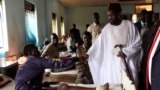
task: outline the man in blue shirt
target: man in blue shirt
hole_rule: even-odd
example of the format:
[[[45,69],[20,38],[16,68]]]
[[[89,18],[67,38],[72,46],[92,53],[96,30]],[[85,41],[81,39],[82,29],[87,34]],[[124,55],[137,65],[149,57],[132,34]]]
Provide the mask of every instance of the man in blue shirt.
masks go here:
[[[27,59],[26,63],[21,66],[17,72],[15,80],[16,83],[15,90],[41,90],[43,75],[45,67],[46,68],[62,68],[67,67],[71,65],[74,65],[75,61],[76,63],[76,58],[72,58],[68,60],[58,61],[49,60],[44,58],[40,57],[40,52],[39,52],[37,47],[33,44],[29,44],[25,46],[23,50],[23,54],[27,57]]]

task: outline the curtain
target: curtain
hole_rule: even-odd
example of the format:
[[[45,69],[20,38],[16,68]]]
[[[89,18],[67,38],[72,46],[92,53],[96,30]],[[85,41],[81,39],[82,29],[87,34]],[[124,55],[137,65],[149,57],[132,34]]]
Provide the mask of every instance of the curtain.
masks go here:
[[[30,11],[26,10],[25,15],[25,24],[26,28],[25,26],[26,32],[26,44],[33,44],[38,45],[38,34],[37,30],[36,21],[35,12],[34,11]]]
[[[2,14],[3,16],[2,12],[3,8],[2,10],[2,5],[0,1],[0,47],[1,49],[4,45],[3,40],[3,30],[2,23],[3,21]]]

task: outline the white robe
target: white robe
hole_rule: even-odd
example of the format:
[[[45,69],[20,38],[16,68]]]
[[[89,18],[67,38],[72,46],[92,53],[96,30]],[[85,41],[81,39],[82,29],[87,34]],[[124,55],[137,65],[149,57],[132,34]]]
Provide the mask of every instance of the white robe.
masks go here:
[[[118,52],[117,50],[119,49],[115,48],[114,49],[115,45],[120,44],[125,45],[126,46],[122,49],[126,56],[127,56],[126,60],[128,64],[135,82],[137,85],[137,68],[139,64],[140,58],[139,56],[141,51],[141,45],[142,43],[140,35],[138,31],[135,27],[134,24],[127,20],[123,20],[121,24],[117,26],[112,25],[109,23],[103,28],[102,32],[99,36],[95,42],[91,47],[87,53],[89,56],[89,57],[88,61],[91,72],[93,78],[94,84],[98,85],[103,84],[109,83],[112,84],[120,84],[121,82],[121,73],[122,69],[125,70],[124,64],[122,62],[121,58],[117,57]]]

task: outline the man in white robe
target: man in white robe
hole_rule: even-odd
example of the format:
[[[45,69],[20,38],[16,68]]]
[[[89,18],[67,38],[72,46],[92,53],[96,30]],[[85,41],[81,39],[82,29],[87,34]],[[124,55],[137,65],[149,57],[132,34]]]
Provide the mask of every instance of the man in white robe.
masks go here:
[[[120,84],[121,82],[121,71],[124,70],[126,71],[126,66],[125,68],[123,61],[122,63],[122,58],[125,58],[130,70],[134,80],[133,80],[136,85],[138,84],[137,70],[139,61],[139,57],[141,50],[140,51],[142,42],[140,35],[138,31],[135,27],[134,24],[127,20],[122,20],[119,18],[121,11],[121,9],[120,4],[115,3],[111,3],[108,10],[108,14],[109,20],[111,20],[103,29],[101,33],[97,39],[89,50],[85,56],[88,57],[88,61],[93,79],[95,85],[110,83],[108,84]],[[124,45],[124,49],[123,47],[121,52],[118,48],[116,48],[114,46],[118,44],[120,44]]]

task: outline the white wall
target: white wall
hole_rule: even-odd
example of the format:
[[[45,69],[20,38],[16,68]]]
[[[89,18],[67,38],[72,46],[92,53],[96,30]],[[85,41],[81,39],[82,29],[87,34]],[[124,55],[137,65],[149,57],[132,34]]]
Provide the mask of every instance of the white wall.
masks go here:
[[[68,31],[71,27],[72,29],[72,24],[75,23],[77,24],[77,28],[79,28],[81,33],[81,34],[86,30],[85,25],[87,24],[91,24],[92,22],[92,15],[94,12],[98,12],[100,15],[100,19],[101,23],[105,25],[107,22],[107,6],[98,6],[94,7],[78,7],[68,8],[67,11],[67,16],[68,20],[67,27],[66,27]],[[122,5],[122,11],[123,9],[122,13],[126,14],[130,14],[134,12],[134,5]]]
[[[154,3],[153,6],[153,11],[155,12],[159,12],[160,15],[160,3]]]
[[[25,26],[24,19],[24,0],[4,0],[5,2],[6,13],[7,23],[8,36],[9,42],[9,51],[7,52],[7,56],[15,55],[19,55],[21,51],[21,50],[23,47],[25,40],[24,36],[25,34],[24,29],[25,31],[24,24]]]
[[[64,18],[64,22],[67,23],[66,20],[67,20],[66,15],[66,7],[62,6],[59,2],[56,1],[58,0],[46,0],[46,18],[47,20],[46,25],[47,27],[46,28],[48,32],[47,34],[49,38],[49,36],[50,36],[52,32],[51,29],[52,29],[51,25],[52,17],[52,13],[55,13],[57,18],[58,24],[57,22],[58,26],[58,34],[59,38],[61,34],[60,31],[60,17],[62,16]],[[65,26],[66,28],[66,25]]]
[[[25,0],[35,5],[35,1],[37,0]]]
[[[102,23],[106,23],[106,19],[107,11],[106,12],[107,8],[104,6],[100,7],[80,7],[68,8],[67,10],[67,14],[68,20],[67,25],[66,29],[67,27],[67,32],[69,32],[69,28],[70,29],[72,28],[72,24],[74,23],[76,24],[78,29],[79,29],[81,33],[86,30],[85,27],[86,24],[91,24],[92,22],[92,15],[94,12],[98,12],[100,15],[100,20]]]
[[[66,14],[68,19],[67,24],[67,28],[66,26],[67,33],[71,27],[72,29],[72,24],[75,23],[77,24],[77,28],[79,28],[81,33],[85,31],[85,25],[89,23],[90,25],[92,22],[92,14],[93,12],[97,12],[99,13],[101,18],[100,21],[104,24],[108,23],[107,22],[107,6],[98,6],[94,7],[72,7],[67,9],[67,13]],[[131,16],[131,14],[135,13],[135,5],[133,4],[123,4],[122,6],[121,4],[122,10],[122,14],[126,14],[126,15],[130,16],[129,19],[132,19],[130,18]],[[153,6],[153,11],[155,12],[159,12],[160,14],[160,3],[154,3]]]

